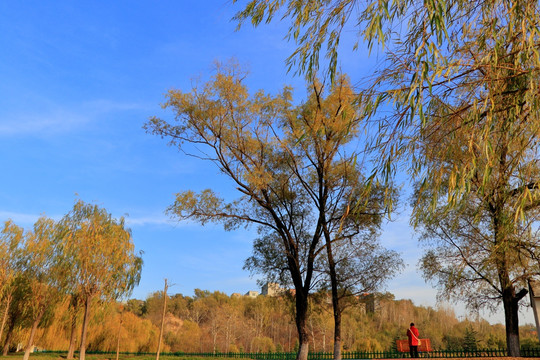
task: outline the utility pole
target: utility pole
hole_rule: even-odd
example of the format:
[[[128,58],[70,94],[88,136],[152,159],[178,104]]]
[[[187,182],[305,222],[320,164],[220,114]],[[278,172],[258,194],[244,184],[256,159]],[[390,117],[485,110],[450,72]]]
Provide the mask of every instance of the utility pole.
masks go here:
[[[165,285],[164,284],[163,299],[163,307],[162,311],[161,324],[158,343],[158,347],[156,356],[156,360],[159,360],[160,350],[161,350],[162,338],[164,326],[165,317],[166,309],[167,291],[168,287],[167,283],[167,279],[164,279]]]

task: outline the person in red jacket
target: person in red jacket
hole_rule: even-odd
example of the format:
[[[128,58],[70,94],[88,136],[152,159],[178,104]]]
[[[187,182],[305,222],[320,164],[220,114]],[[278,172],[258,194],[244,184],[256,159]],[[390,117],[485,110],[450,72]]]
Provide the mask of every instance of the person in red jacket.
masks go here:
[[[418,353],[419,337],[419,333],[418,329],[414,326],[414,323],[411,323],[409,329],[407,330],[408,342],[410,350],[410,354],[411,358],[417,358],[419,357]]]

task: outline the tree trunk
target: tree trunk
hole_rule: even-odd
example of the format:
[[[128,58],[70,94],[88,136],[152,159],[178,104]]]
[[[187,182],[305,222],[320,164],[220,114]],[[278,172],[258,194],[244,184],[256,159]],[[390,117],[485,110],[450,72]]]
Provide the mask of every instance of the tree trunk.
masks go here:
[[[519,322],[518,311],[519,307],[518,302],[519,301],[514,294],[513,288],[503,289],[503,303],[505,315],[506,338],[508,355],[510,357],[520,357],[519,331]]]
[[[6,299],[5,303],[6,303],[2,320],[0,327],[0,340],[2,339],[3,335],[3,331],[5,327],[9,313],[10,306],[12,301],[12,296],[11,292],[8,292],[7,296],[6,294]]]
[[[28,360],[31,352],[33,350],[34,344],[34,339],[37,328],[44,314],[44,309],[41,309],[33,323],[28,342],[25,351],[23,358],[23,360]]]
[[[12,330],[7,332],[6,337],[5,343],[3,349],[2,356],[7,356],[9,351],[9,346],[12,338],[13,332],[13,328]]]
[[[518,313],[519,307],[519,301],[527,294],[527,290],[523,289],[517,294],[510,278],[509,266],[506,254],[503,249],[498,255],[496,263],[500,285],[502,292],[502,298],[505,316],[506,338],[508,357],[520,357],[519,331],[519,317]],[[490,208],[494,229],[494,233],[495,243],[504,249],[501,244],[507,245],[504,228],[501,224],[505,221],[501,221],[503,210],[503,206],[499,203],[494,202],[494,205]]]
[[[330,272],[332,295],[333,314],[334,320],[334,350],[333,352],[334,360],[342,360],[341,347],[341,316],[340,299],[338,294],[337,283],[337,277],[335,269],[335,263],[330,249],[328,252],[328,256]]]
[[[335,332],[334,333],[334,360],[341,360],[342,358],[341,345],[341,313],[338,309],[337,314],[334,309]]]
[[[213,354],[216,354],[217,346],[217,331],[212,331],[213,347]]]
[[[123,310],[121,310],[117,336],[116,355],[116,360],[119,360],[120,344],[121,332],[122,328],[123,316]]]
[[[308,301],[307,292],[296,292],[296,322],[299,339],[299,346],[297,355],[296,360],[307,360],[309,351],[309,336],[308,332],[307,319]]]
[[[309,318],[309,327],[311,335],[312,347],[312,351],[315,352],[316,352],[315,336],[314,331],[313,321],[311,315]]]
[[[90,316],[90,315],[92,296],[87,296],[84,300],[85,307],[81,334],[81,339],[79,355],[79,359],[81,360],[85,360],[86,342],[87,329]]]
[[[14,329],[17,321],[18,315],[12,313],[10,319],[8,330],[6,334],[6,338],[5,343],[3,349],[2,356],[7,356],[7,355],[9,351],[9,346],[11,342],[13,335]]]
[[[338,280],[336,270],[336,264],[333,255],[331,238],[329,233],[325,230],[325,236],[327,255],[330,279],[331,283],[331,290],[333,310],[334,324],[334,350],[333,352],[334,360],[342,360],[341,347],[341,315],[342,313],[340,305],[340,298],[338,292]]]
[[[72,315],[70,340],[67,357],[68,360],[74,358],[74,354],[76,345],[76,331],[77,315],[75,311]]]
[[[309,351],[309,341],[305,340],[302,340],[302,338],[300,335],[299,340],[300,342],[298,351],[297,355],[296,360],[307,360]]]

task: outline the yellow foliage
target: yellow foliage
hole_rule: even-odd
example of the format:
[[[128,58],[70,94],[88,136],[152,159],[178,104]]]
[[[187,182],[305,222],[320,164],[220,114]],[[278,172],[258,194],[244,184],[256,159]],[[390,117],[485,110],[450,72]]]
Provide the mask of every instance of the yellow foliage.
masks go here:
[[[381,345],[376,339],[368,338],[361,338],[354,343],[352,348],[356,351],[375,352],[383,351],[384,349]]]
[[[239,352],[274,352],[278,349],[293,351],[296,333],[287,298],[259,297],[255,299],[244,297],[229,297],[220,293],[207,293],[194,300],[182,302],[180,297],[171,297],[171,306],[167,315],[163,347],[163,352],[212,352],[212,326],[217,334],[216,346],[220,351]],[[367,313],[364,307],[359,304],[350,307],[344,312],[342,338],[344,351],[384,351],[390,349],[396,338],[406,339],[406,330],[410,321],[414,321],[420,330],[421,336],[429,337],[434,349],[445,349],[447,345],[445,337],[462,338],[467,326],[471,326],[476,330],[479,344],[492,348],[504,342],[504,326],[491,326],[485,321],[458,321],[450,308],[417,307],[409,300],[381,299],[374,313]],[[89,349],[115,352],[119,335],[121,352],[156,352],[159,328],[148,319],[124,310],[121,315],[119,304],[105,304],[100,307],[96,306],[89,325],[88,336]],[[59,305],[48,322],[49,326],[38,331],[36,344],[39,348],[51,350],[68,350],[70,330],[69,301]],[[316,351],[332,351],[331,303],[314,303],[310,315]],[[16,330],[13,344],[24,343],[28,337],[29,329]],[[521,334],[523,339],[534,338],[529,328]],[[76,336],[80,338],[80,318]],[[195,313],[200,313],[200,317],[196,318]]]
[[[264,353],[275,352],[275,346],[272,340],[268,337],[255,337],[252,342],[252,351],[255,352],[262,352]]]
[[[175,332],[170,331],[165,335],[165,339],[166,343],[170,345],[170,351],[175,352],[179,351],[186,352],[196,352],[200,351],[200,344],[201,330],[197,324],[189,320],[185,320],[180,328]]]

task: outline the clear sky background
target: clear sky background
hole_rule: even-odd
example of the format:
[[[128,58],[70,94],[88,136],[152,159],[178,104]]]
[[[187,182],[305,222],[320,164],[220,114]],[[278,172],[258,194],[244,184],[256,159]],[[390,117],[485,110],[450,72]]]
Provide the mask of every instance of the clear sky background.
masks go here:
[[[255,29],[248,25],[237,32],[231,18],[240,7],[224,0],[194,1],[187,0],[131,1],[0,1],[0,169],[0,221],[11,219],[28,229],[41,214],[59,219],[71,209],[76,199],[95,203],[105,208],[116,217],[125,216],[138,250],[144,251],[142,280],[131,297],[143,299],[153,292],[162,289],[164,277],[174,284],[169,292],[192,295],[195,288],[230,293],[259,289],[254,278],[242,269],[244,261],[251,253],[254,231],[224,232],[221,227],[176,222],[165,216],[164,211],[174,200],[174,194],[182,190],[212,188],[224,193],[229,190],[215,167],[185,156],[159,138],[145,133],[142,126],[151,115],[171,117],[160,108],[167,90],[173,88],[189,90],[195,77],[209,78],[214,61],[226,61],[233,57],[250,70],[248,87],[274,93],[286,85],[293,85],[298,99],[304,92],[302,79],[287,74],[284,61],[294,48],[294,44],[285,42],[286,24],[276,22]],[[436,306],[436,290],[424,283],[416,267],[421,251],[409,225],[408,210],[403,208],[394,222],[383,227],[382,238],[384,245],[401,253],[407,265],[405,271],[390,282],[385,289],[400,299],[412,299],[416,305]],[[377,58],[376,50],[369,59],[366,51],[350,52],[354,30],[346,34],[339,65],[355,82],[370,71]],[[522,315],[522,322],[533,322],[532,311],[528,309]],[[504,321],[501,310],[488,318],[493,322]],[[466,316],[460,306],[455,308],[459,316]]]

